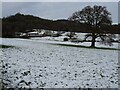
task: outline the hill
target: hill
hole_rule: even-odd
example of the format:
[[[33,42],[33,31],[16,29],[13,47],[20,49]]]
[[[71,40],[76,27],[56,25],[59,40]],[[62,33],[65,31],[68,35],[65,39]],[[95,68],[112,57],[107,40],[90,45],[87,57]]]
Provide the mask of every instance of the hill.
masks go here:
[[[26,30],[39,29],[51,30],[60,31],[67,31],[78,32],[87,33],[91,32],[90,27],[87,25],[82,23],[72,22],[74,21],[69,21],[64,19],[58,20],[51,20],[45,19],[31,15],[26,15],[18,13],[17,14],[9,16],[9,17],[2,18],[2,36],[5,37],[13,37],[15,36],[15,32],[26,32]],[[118,25],[114,25],[110,26],[102,26],[103,31],[107,30],[107,32],[114,33],[119,33],[117,27],[118,29]],[[99,32],[98,30],[97,32]]]

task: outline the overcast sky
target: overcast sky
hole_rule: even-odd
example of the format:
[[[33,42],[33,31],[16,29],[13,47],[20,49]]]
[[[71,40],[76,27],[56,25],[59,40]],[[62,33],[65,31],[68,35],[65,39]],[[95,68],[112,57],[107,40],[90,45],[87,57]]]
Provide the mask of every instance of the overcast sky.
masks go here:
[[[25,14],[29,14],[37,16],[44,18],[51,19],[66,19],[70,16],[71,16],[73,12],[80,10],[86,6],[89,5],[91,6],[96,5],[106,6],[108,10],[112,15],[112,17],[113,23],[117,23],[118,21],[118,2],[2,2],[2,17],[7,17],[5,16],[13,15],[19,12]]]

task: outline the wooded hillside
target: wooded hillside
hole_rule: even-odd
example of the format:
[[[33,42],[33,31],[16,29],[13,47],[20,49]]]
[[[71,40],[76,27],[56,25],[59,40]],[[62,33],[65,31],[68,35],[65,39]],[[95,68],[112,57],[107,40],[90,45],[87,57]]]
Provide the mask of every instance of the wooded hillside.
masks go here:
[[[67,31],[78,32],[87,33],[91,32],[89,25],[83,24],[84,23],[79,23],[63,19],[61,20],[50,20],[41,18],[31,15],[26,15],[18,13],[15,15],[14,15],[4,18],[2,18],[2,36],[5,37],[13,37],[15,36],[15,32],[25,32],[26,30],[39,29],[51,30],[62,31]],[[103,31],[102,29],[102,31],[97,31],[95,32],[100,32],[105,31],[111,33],[120,33],[119,28],[120,30],[120,24],[118,29],[118,25],[112,25],[110,26],[102,26]]]

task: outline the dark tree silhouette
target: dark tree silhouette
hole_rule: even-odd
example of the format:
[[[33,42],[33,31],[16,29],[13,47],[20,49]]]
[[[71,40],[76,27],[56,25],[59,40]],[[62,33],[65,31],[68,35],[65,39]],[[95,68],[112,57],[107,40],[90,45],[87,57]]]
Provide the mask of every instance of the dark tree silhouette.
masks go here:
[[[84,24],[79,24],[75,22],[66,20],[50,20],[38,17],[31,15],[26,15],[18,13],[17,14],[2,18],[2,37],[15,37],[15,33],[20,32],[20,33],[22,32],[26,32],[26,30],[30,30],[29,31],[33,29],[43,29],[47,30],[62,31],[71,31],[75,30],[78,31],[78,30],[82,32],[83,31],[85,32]]]
[[[103,44],[104,42],[104,44],[109,43],[111,45],[112,45],[110,41],[113,39],[110,39],[114,36],[110,34],[108,36],[104,30],[103,33],[101,33],[102,29],[101,27],[111,25],[112,21],[110,15],[111,15],[106,8],[107,7],[98,6],[96,5],[92,7],[91,6],[87,6],[80,11],[78,11],[74,13],[73,14],[72,16],[68,18],[68,20],[75,21],[79,23],[84,23],[88,25],[90,30],[91,30],[91,33],[86,35],[85,36],[85,41],[88,37],[92,37],[91,47],[95,47],[96,38],[100,37]]]
[[[16,37],[16,33],[20,33],[22,32],[24,33],[28,31],[32,31],[34,29],[43,29],[47,30],[60,31],[75,32],[90,33],[91,31],[92,30],[87,27],[89,25],[82,23],[78,23],[73,21],[61,19],[59,20],[50,20],[38,17],[31,15],[26,15],[18,13],[17,14],[2,18],[2,36],[0,37],[8,37],[13,38],[11,37]],[[106,32],[117,34],[119,33],[120,35],[120,30],[116,29],[118,28],[118,25],[108,25],[106,26],[102,26],[101,25],[102,29],[106,30]],[[98,31],[97,29],[96,31]]]

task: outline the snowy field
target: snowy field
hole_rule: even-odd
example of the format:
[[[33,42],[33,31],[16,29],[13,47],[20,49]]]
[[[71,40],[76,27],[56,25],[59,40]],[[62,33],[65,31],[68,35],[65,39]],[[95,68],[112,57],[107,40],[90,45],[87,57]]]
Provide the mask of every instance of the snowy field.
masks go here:
[[[56,45],[50,44],[53,43],[59,43],[74,44],[70,42],[68,42],[52,41],[44,39],[34,39],[36,38],[28,39],[11,39],[7,38],[2,40],[2,44],[7,45],[11,45],[16,46],[12,48],[0,49],[1,53],[1,59],[6,67],[3,69],[8,71],[5,74],[2,78],[7,79],[7,81],[5,80],[9,87],[25,87],[38,88],[42,87],[47,88],[97,88],[95,87],[102,88],[118,88],[118,72],[117,74],[118,66],[118,51],[116,50],[112,50],[94,49],[75,47],[71,47]],[[117,44],[113,44],[115,45],[111,47],[116,47],[117,49],[118,45]],[[87,43],[82,43],[85,45],[90,45]],[[75,44],[79,46],[79,43]]]

